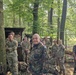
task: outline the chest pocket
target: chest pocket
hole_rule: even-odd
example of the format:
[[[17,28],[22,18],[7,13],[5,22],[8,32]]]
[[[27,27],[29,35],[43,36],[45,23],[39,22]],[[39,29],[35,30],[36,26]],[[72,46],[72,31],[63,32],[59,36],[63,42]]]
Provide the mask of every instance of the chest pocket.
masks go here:
[[[35,49],[34,56],[35,59],[41,59],[43,54],[43,53],[41,49]]]

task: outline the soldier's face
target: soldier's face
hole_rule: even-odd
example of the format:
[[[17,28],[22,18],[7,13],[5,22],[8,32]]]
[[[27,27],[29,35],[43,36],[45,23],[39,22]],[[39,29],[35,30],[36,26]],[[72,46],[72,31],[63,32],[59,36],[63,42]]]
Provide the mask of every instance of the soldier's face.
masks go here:
[[[13,40],[13,35],[9,35],[9,40]]]
[[[57,41],[54,41],[54,44],[57,44]]]
[[[33,36],[32,40],[33,42],[33,44],[38,44],[40,42],[40,38],[37,36]]]

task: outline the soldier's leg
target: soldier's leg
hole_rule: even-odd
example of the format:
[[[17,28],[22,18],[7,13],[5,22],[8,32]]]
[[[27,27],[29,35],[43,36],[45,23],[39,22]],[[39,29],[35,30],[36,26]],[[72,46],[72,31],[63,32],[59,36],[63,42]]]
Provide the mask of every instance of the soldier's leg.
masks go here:
[[[8,67],[10,71],[11,73],[12,71],[12,58],[11,57],[7,57]]]
[[[25,63],[25,53],[23,53],[23,60]]]
[[[14,58],[13,56],[13,61],[12,72],[13,70],[12,75],[18,75],[18,59],[16,55]]]
[[[65,75],[65,68],[64,63],[64,59],[61,59],[60,62],[60,73],[64,73],[62,74]]]

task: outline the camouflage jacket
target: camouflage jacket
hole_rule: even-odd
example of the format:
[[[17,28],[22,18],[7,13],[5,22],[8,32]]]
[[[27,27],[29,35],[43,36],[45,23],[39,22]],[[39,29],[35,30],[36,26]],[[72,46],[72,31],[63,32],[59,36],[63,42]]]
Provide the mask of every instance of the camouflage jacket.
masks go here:
[[[60,58],[64,57],[65,52],[65,48],[62,44],[58,46],[58,50],[57,54],[58,58]]]
[[[30,43],[28,42],[24,42],[24,41],[21,43],[22,47],[23,50],[28,49],[30,49]]]
[[[43,71],[43,67],[44,63],[47,59],[48,57],[46,52],[46,48],[40,43],[38,45],[34,45],[31,51],[29,61],[29,69],[32,73],[33,72],[37,74],[38,73],[42,73]]]
[[[17,55],[17,51],[18,43],[16,40],[9,41],[9,39],[6,43],[6,49],[7,55],[8,55],[12,56],[9,54]]]
[[[51,49],[51,53],[53,57],[56,57],[57,56],[58,46],[59,45],[53,45]]]

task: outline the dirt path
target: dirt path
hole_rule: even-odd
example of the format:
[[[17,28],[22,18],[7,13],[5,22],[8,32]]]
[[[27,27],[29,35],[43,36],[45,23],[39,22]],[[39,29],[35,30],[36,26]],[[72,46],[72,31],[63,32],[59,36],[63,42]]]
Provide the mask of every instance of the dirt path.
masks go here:
[[[66,67],[65,71],[66,69],[66,75],[73,75],[73,69],[74,63],[66,63],[65,65]]]

